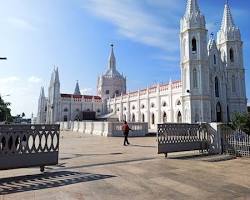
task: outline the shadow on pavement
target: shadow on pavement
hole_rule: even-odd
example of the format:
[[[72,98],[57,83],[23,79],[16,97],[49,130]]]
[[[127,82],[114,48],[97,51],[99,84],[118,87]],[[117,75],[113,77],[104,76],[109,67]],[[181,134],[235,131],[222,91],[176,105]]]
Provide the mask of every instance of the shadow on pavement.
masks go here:
[[[58,172],[49,172],[42,174],[29,175],[13,177],[0,179],[0,195],[3,195],[15,193],[28,191],[44,189],[57,187],[74,184],[84,182],[94,181],[104,179],[115,177],[116,176],[110,175],[96,174],[65,171],[60,171]]]
[[[130,144],[129,146],[139,147],[152,148],[156,148],[158,146],[154,145],[142,145]]]

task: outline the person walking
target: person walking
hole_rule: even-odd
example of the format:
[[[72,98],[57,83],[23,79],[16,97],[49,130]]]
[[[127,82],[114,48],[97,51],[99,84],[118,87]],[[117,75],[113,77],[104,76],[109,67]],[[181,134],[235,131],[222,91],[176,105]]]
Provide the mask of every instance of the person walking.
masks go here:
[[[128,142],[128,138],[129,130],[133,130],[131,129],[130,129],[126,121],[124,121],[124,123],[122,127],[122,129],[124,136],[124,144],[122,145],[126,146],[126,142],[128,146],[130,143]]]

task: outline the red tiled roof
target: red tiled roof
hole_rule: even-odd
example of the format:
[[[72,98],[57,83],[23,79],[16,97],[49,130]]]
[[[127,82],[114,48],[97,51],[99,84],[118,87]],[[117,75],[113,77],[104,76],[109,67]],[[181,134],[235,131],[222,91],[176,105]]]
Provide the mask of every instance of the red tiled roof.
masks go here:
[[[61,97],[64,97],[71,98],[71,94],[61,94]]]
[[[61,97],[68,98],[72,98],[70,97],[77,98],[82,98],[83,97],[85,99],[93,99],[94,98],[96,100],[101,100],[101,97],[100,96],[86,95],[81,95],[67,94],[61,94]]]

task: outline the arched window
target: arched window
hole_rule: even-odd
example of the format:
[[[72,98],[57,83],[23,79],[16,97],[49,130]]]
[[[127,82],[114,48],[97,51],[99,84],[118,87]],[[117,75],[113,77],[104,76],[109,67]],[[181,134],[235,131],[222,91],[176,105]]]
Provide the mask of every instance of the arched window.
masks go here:
[[[196,67],[193,71],[193,87],[196,88],[198,87],[198,80],[197,75],[197,71]]]
[[[197,43],[195,38],[193,38],[192,41],[192,52],[195,53],[196,53],[197,49]]]
[[[215,96],[218,97],[219,97],[219,81],[217,77],[215,77]]]
[[[132,110],[136,109],[135,108],[134,104],[132,107]]]
[[[142,104],[141,107],[143,110],[145,108],[144,104]]]
[[[132,122],[135,122],[135,114],[133,112],[132,117]]]
[[[163,107],[166,107],[167,105],[168,104],[164,101],[162,104]]]
[[[217,62],[216,58],[216,55],[214,53],[214,60],[213,58],[214,62],[214,64],[215,66]]]
[[[166,123],[167,121],[167,116],[166,112],[163,112],[163,123]]]
[[[154,108],[155,107],[154,103],[151,103],[151,107]]]
[[[67,115],[64,115],[64,121],[69,121],[67,119]]]
[[[217,122],[221,122],[222,120],[222,114],[221,105],[219,101],[216,106],[217,120]]]
[[[68,112],[68,108],[64,108],[64,112]]]
[[[177,105],[181,105],[181,101],[179,99],[176,104]]]
[[[151,121],[153,126],[155,123],[155,116],[153,112],[151,117],[152,117]]]
[[[182,116],[180,110],[177,115],[177,123],[182,123]]]
[[[126,111],[126,107],[122,108],[125,110],[123,111]]]
[[[142,122],[145,122],[145,116],[146,115],[142,114]]]
[[[236,82],[234,74],[232,77],[232,92],[235,93],[236,91]]]
[[[232,48],[231,48],[229,53],[230,55],[230,61],[233,62],[234,62],[234,52]]]
[[[198,122],[199,120],[199,114],[197,112],[195,115],[195,122]]]
[[[229,107],[227,105],[227,121],[230,122],[230,118]]]

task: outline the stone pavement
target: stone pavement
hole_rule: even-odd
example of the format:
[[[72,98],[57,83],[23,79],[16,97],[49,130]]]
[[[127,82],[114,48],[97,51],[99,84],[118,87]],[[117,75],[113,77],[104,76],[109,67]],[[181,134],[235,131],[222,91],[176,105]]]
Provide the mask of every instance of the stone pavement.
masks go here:
[[[125,199],[134,200],[169,200],[173,199],[178,200],[199,199],[225,199],[250,200],[250,159],[245,159],[241,158],[218,162],[209,162],[196,159],[182,159],[179,154],[170,154],[170,159],[165,159],[163,155],[157,155],[156,140],[154,137],[139,138],[129,138],[132,145],[123,147],[123,138],[110,138],[86,135],[82,136],[76,133],[64,132],[61,140],[60,149],[60,162],[58,166],[46,167],[46,174],[40,174],[38,168],[20,169],[14,170],[0,171],[0,200],[4,200],[13,199],[18,200],[41,199],[52,200],[57,199],[112,200],[121,200]],[[195,155],[195,151],[191,154]]]

